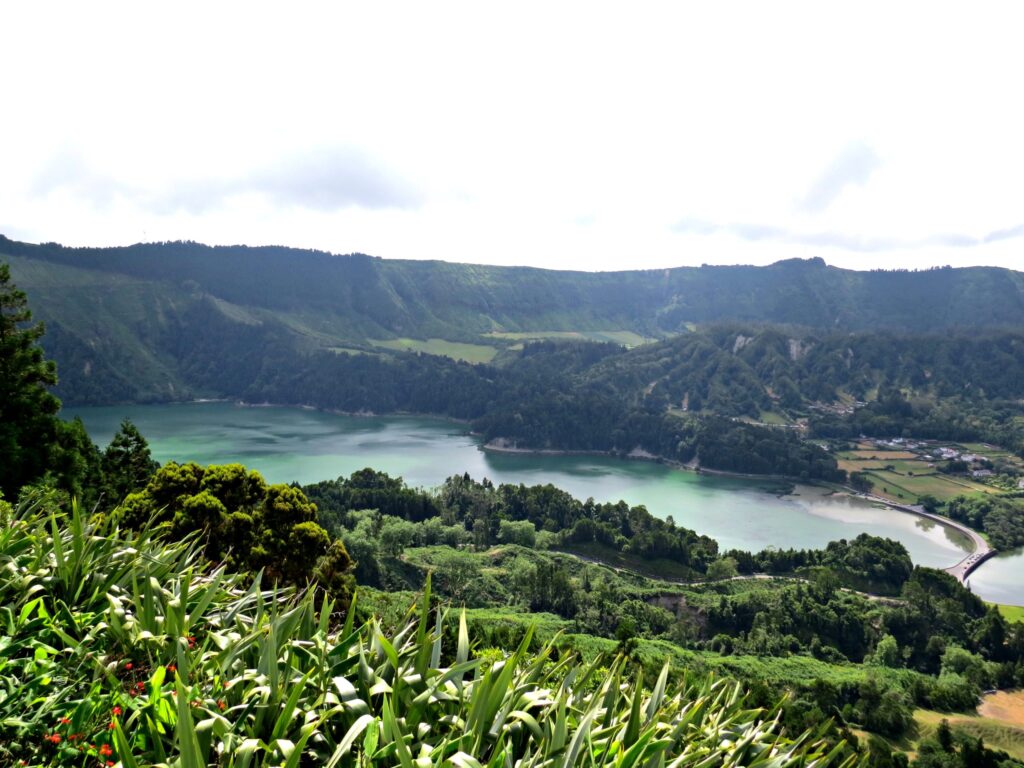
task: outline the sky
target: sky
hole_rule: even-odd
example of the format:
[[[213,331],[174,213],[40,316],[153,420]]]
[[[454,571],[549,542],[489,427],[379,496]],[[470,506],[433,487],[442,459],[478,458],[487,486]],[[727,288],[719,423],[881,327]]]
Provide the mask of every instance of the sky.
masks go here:
[[[19,240],[102,246],[166,240],[281,245],[378,256],[590,270],[770,262],[819,256],[831,264],[855,269],[990,265],[1024,269],[1024,44],[1024,7],[1017,3],[621,3],[228,3],[7,3],[1,7],[0,233]]]

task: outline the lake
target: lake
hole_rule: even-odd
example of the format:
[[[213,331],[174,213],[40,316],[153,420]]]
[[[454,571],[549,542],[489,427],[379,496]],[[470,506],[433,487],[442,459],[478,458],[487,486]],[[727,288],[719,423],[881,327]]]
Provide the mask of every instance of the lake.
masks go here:
[[[644,504],[650,512],[717,539],[723,549],[814,548],[864,532],[896,539],[905,545],[915,563],[938,568],[954,564],[971,548],[964,535],[934,522],[812,486],[798,485],[790,495],[780,495],[771,482],[697,474],[652,462],[603,456],[515,454],[484,451],[463,424],[423,417],[354,417],[292,407],[252,407],[213,402],[180,404],[66,408],[63,417],[81,416],[95,442],[105,447],[125,417],[130,418],[147,438],[157,461],[195,461],[201,464],[239,462],[260,471],[269,481],[306,483],[345,476],[366,466],[403,477],[410,486],[435,487],[451,475],[467,472],[476,479],[488,478],[495,483],[554,484],[579,498]],[[1022,556],[992,560],[971,576],[971,586],[983,596],[1002,602],[1019,602]]]

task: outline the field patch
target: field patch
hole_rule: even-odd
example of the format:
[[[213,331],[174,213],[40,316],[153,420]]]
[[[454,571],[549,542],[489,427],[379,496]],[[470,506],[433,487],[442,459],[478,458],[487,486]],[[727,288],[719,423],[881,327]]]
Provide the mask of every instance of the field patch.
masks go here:
[[[1007,721],[990,716],[981,710],[986,706],[984,701],[979,708],[979,715],[944,713],[920,709],[915,711],[914,718],[918,730],[917,737],[922,740],[933,735],[944,718],[951,728],[962,731],[976,738],[981,738],[988,747],[1004,751],[1016,759],[1024,759],[1024,728]]]
[[[942,501],[961,495],[968,495],[974,493],[998,493],[997,489],[992,488],[960,478],[953,478],[939,474],[916,474],[912,476],[886,470],[866,469],[875,484],[875,490],[889,497],[915,503],[917,496],[928,494]],[[879,489],[888,488],[888,492]],[[901,498],[898,492],[904,492]]]
[[[791,424],[792,422],[780,413],[773,411],[761,411],[759,415],[760,422],[771,425],[777,425],[779,426]]]
[[[610,342],[631,348],[650,342],[656,341],[656,339],[643,336],[632,331],[624,330],[611,330],[609,331],[543,331],[521,332],[490,332],[483,335],[493,338],[517,341],[554,339],[573,340],[584,340],[602,342]]]
[[[1014,622],[1024,622],[1024,607],[1020,606],[1000,604],[995,604],[1001,614],[1007,621]]]
[[[366,340],[373,346],[400,351],[414,351],[429,354],[448,357],[457,360],[473,363],[486,363],[492,361],[498,350],[495,346],[450,341],[442,339],[434,338],[424,340],[407,338],[398,338],[385,340],[371,339]]]
[[[983,717],[997,720],[1014,726],[1020,729],[1024,729],[1024,689],[1014,691],[1000,691],[984,696],[977,712]]]
[[[893,451],[877,449],[863,449],[859,448],[856,450],[841,452],[839,455],[845,458],[856,460],[870,460],[875,459],[888,463],[895,460],[910,460],[917,459],[917,454],[907,451]]]

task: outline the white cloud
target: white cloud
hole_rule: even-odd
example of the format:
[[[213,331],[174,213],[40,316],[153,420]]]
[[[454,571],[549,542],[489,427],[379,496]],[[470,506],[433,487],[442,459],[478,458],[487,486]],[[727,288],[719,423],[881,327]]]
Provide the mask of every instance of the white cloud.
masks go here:
[[[1024,165],[1016,76],[1024,67],[1018,6],[1006,3],[951,10],[928,4],[860,4],[842,10],[823,4],[521,4],[505,8],[484,4],[176,4],[166,10],[128,3],[98,7],[71,3],[58,6],[10,5],[0,10],[0,23],[8,33],[0,53],[7,113],[0,127],[0,231],[23,238],[98,245],[181,238],[218,243],[276,243],[378,255],[593,269],[727,262],[765,263],[780,258],[818,255],[852,267],[987,263],[1024,268],[1020,250]]]

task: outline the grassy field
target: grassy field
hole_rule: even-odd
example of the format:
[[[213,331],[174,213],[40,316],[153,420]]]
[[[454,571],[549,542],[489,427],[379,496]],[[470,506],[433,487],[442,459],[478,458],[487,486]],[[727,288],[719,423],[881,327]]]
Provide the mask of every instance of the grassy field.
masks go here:
[[[932,495],[941,501],[960,495],[969,495],[975,493],[996,493],[998,490],[969,481],[950,478],[943,475],[905,475],[885,470],[870,470],[868,473],[875,483],[876,489],[889,488],[888,496],[895,491],[902,491],[904,500],[913,497],[916,503],[916,497],[926,494]],[[881,494],[886,495],[884,490]]]
[[[759,415],[759,420],[763,423],[771,425],[786,425],[792,423],[792,421],[776,411],[761,411]]]
[[[1024,622],[1024,607],[1018,606],[1000,604],[996,604],[998,609],[1002,615],[1007,621],[1016,622]]]
[[[491,332],[484,335],[494,338],[516,341],[550,339],[585,340],[616,343],[628,347],[633,347],[656,340],[627,330],[613,330],[609,331],[546,331],[524,332]]]
[[[449,341],[435,338],[424,340],[405,338],[383,340],[367,339],[374,346],[388,349],[414,351],[451,358],[472,363],[483,363],[490,362],[498,352],[497,348],[493,346]]]
[[[917,742],[933,734],[943,719],[947,720],[951,727],[965,732],[977,738],[982,738],[988,747],[1005,751],[1014,758],[1024,760],[1024,722],[1018,721],[1021,725],[984,715],[951,714],[920,709],[915,711],[915,722],[917,726]],[[980,709],[985,712],[987,702],[981,705]]]
[[[908,451],[892,451],[877,449],[859,449],[851,451],[846,451],[836,454],[843,458],[853,460],[877,460],[884,463],[890,463],[896,460],[916,460],[918,455]]]

